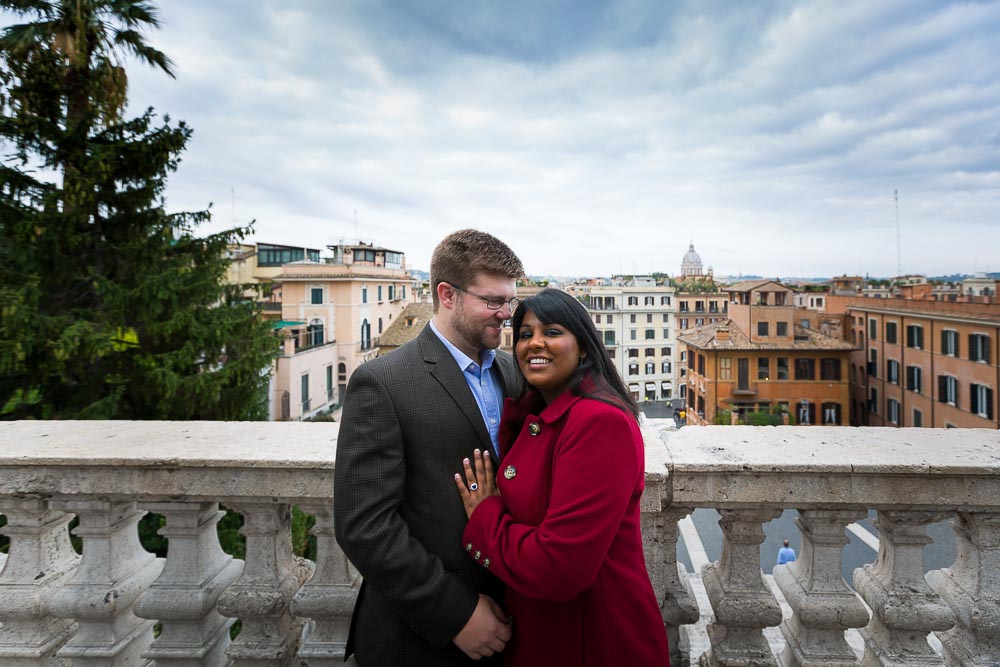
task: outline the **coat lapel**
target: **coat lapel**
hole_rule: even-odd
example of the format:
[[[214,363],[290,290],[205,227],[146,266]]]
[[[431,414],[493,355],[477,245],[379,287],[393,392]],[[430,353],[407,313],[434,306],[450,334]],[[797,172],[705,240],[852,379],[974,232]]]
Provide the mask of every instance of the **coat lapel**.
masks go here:
[[[481,442],[480,449],[488,449],[492,452],[492,443],[481,413],[475,399],[461,370],[451,354],[428,324],[418,337],[424,361],[431,365],[431,374],[443,387],[472,426]]]

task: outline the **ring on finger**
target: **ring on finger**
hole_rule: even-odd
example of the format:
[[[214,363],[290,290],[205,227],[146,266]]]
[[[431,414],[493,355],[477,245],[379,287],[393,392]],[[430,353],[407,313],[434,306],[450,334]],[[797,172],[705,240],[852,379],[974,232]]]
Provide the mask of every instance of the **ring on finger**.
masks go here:
[[[469,490],[473,492],[477,491],[479,487],[477,482],[472,482],[469,486]]]

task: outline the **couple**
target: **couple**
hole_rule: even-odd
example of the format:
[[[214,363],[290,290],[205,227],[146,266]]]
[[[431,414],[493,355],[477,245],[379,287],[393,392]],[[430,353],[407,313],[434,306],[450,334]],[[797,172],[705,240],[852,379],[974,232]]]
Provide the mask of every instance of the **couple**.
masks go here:
[[[335,472],[335,523],[338,542],[364,578],[355,607],[347,648],[361,667],[407,665],[463,665],[475,660],[512,665],[668,665],[666,633],[643,560],[638,508],[644,480],[643,446],[637,422],[638,409],[610,361],[584,306],[560,290],[544,290],[518,306],[515,285],[524,272],[520,260],[503,242],[484,232],[463,229],[448,236],[435,249],[430,266],[435,317],[415,340],[358,368],[351,377],[343,410]],[[496,350],[506,319],[512,319],[516,361]]]

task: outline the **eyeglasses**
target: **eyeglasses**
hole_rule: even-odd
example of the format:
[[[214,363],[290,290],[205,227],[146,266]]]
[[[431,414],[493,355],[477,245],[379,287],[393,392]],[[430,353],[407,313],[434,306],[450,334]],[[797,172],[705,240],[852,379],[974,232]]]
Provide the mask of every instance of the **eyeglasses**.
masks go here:
[[[497,311],[501,309],[505,304],[509,306],[511,313],[516,309],[521,300],[516,297],[507,300],[497,297],[487,297],[449,283],[447,283],[457,290],[478,298],[485,302],[486,306],[489,310]]]

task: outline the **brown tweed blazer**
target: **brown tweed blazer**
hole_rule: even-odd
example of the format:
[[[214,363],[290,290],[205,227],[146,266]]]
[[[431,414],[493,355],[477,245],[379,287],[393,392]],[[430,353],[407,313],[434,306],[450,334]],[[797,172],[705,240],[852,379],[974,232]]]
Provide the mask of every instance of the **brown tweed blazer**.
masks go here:
[[[462,545],[462,535],[467,519],[452,476],[461,470],[462,459],[491,446],[488,432],[471,390],[452,355],[427,325],[417,338],[387,355],[363,364],[351,376],[343,409],[336,455],[334,503],[336,538],[364,579],[355,608],[347,650],[355,652],[360,666],[473,664],[451,641],[472,615],[481,591],[502,603],[502,585],[473,561]],[[505,396],[519,386],[519,377],[509,354],[498,352],[494,368],[499,370]]]

